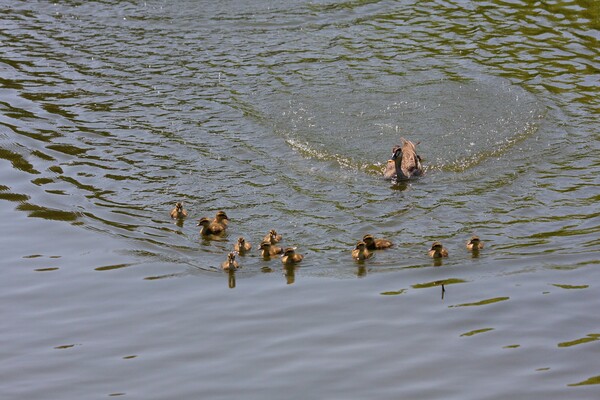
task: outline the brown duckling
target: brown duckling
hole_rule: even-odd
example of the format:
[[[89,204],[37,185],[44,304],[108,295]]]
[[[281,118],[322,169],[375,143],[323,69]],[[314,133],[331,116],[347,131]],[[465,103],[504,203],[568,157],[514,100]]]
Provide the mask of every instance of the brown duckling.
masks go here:
[[[235,259],[236,253],[231,251],[228,255],[227,260],[225,261],[221,264],[221,268],[226,271],[233,271],[239,268],[240,268],[239,264]]]
[[[388,240],[379,238],[380,239],[375,239],[372,235],[368,234],[364,236],[362,241],[365,243],[368,250],[372,250],[385,249],[393,246],[392,242]]]
[[[441,243],[438,241],[434,242],[433,243],[430,250],[428,251],[428,255],[433,258],[435,258],[448,257],[448,253],[447,249],[443,247]]]
[[[261,251],[261,255],[266,259],[270,258],[270,256],[280,254],[283,252],[283,248],[273,245],[268,241],[263,241],[259,247]]]
[[[291,247],[289,247],[285,249],[284,254],[281,259],[281,260],[284,265],[288,265],[297,263],[301,261],[302,261],[304,256],[300,254],[295,252],[295,248]]]
[[[358,242],[354,250],[352,250],[352,257],[356,260],[364,260],[371,257],[372,253],[368,251],[367,244],[363,241],[359,241],[361,242]]]
[[[466,243],[466,248],[470,251],[477,251],[484,248],[484,242],[482,242],[478,236],[472,236],[470,240]]]
[[[225,228],[223,225],[216,223],[205,217],[203,217],[198,222],[197,226],[202,226],[201,234],[206,236],[213,235],[221,235],[225,233]]]
[[[394,163],[394,170],[392,166],[389,159],[388,161],[384,173],[384,179],[399,180],[404,180],[423,175],[423,168],[420,156],[416,154],[416,145],[412,142],[401,137],[402,144],[393,147],[392,152],[392,160]],[[418,145],[421,142],[417,142]]]
[[[224,211],[218,211],[213,221],[211,222],[216,223],[221,225],[225,228],[223,229],[227,228],[229,221],[229,219],[227,215]]]
[[[234,250],[240,254],[241,255],[242,255],[247,251],[251,250],[252,246],[251,243],[245,241],[244,237],[239,237],[237,242],[234,246]]]
[[[181,202],[176,202],[175,207],[171,210],[170,215],[172,219],[182,219],[187,217],[188,215],[187,211],[183,208],[183,203]]]
[[[275,244],[282,240],[282,235],[277,233],[274,229],[273,229],[269,231],[269,232],[263,239],[263,241],[268,241],[272,244]]]

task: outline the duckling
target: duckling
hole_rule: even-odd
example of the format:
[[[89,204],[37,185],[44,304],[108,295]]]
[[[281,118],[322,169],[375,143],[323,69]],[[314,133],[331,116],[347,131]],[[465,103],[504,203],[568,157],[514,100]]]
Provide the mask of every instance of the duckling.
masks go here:
[[[187,217],[188,215],[187,211],[183,208],[183,203],[181,202],[176,202],[175,207],[171,210],[170,215],[172,219],[182,219]]]
[[[247,251],[251,250],[252,246],[251,243],[245,241],[244,237],[239,237],[237,242],[234,246],[234,250],[240,254],[241,255],[242,255]]]
[[[423,175],[423,169],[421,157],[416,152],[416,145],[412,142],[401,137],[402,144],[393,147],[392,152],[392,160],[394,163],[394,171],[389,160],[388,160],[384,174],[384,179],[397,180],[404,180]],[[418,145],[421,142],[417,142]]]
[[[472,236],[470,240],[466,243],[466,248],[470,251],[477,251],[484,248],[484,242],[482,242],[478,236]]]
[[[368,234],[364,236],[362,241],[366,244],[368,250],[372,250],[385,249],[393,246],[393,243],[391,241],[384,239],[375,239],[372,235]]]
[[[433,243],[430,250],[428,251],[428,255],[433,258],[449,257],[448,256],[448,252],[446,248],[444,248],[440,242],[436,241],[437,242],[433,242]]]
[[[268,241],[263,241],[259,247],[261,251],[261,255],[266,259],[270,258],[270,256],[280,254],[283,252],[283,248],[273,245]]]
[[[278,242],[282,240],[282,235],[277,233],[274,229],[273,229],[269,231],[269,232],[263,239],[263,241],[268,241],[272,244],[278,243]]]
[[[352,257],[356,260],[364,260],[371,257],[372,253],[368,251],[367,244],[363,241],[359,241],[361,242],[358,242],[354,250],[352,250]]]
[[[202,226],[201,230],[201,234],[206,236],[213,235],[221,235],[225,233],[225,228],[220,224],[216,223],[205,217],[203,217],[198,222],[197,226]]]
[[[211,222],[222,225],[225,230],[228,227],[229,219],[227,215],[224,211],[218,211],[213,221]]]
[[[393,180],[397,178],[396,167],[395,161],[392,159],[388,159],[390,160],[387,160],[383,175],[385,180]]]
[[[281,259],[281,260],[284,265],[288,265],[296,263],[302,261],[304,256],[300,254],[295,252],[295,248],[291,247],[289,247],[285,249],[284,254]]]
[[[233,271],[239,268],[240,268],[239,264],[235,259],[236,253],[231,251],[228,255],[227,260],[225,261],[221,264],[221,268],[226,271]]]

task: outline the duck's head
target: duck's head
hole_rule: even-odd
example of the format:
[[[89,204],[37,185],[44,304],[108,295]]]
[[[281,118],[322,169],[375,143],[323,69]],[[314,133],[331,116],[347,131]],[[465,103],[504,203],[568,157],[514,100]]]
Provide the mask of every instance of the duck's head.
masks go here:
[[[363,242],[368,245],[373,243],[374,241],[374,237],[372,235],[368,234],[363,237],[362,242]]]
[[[397,146],[399,145],[395,146],[394,146],[392,150],[392,160],[394,160],[394,161],[399,158],[401,159],[402,157],[402,146]]]
[[[235,262],[236,252],[230,252],[228,255],[228,262],[232,263],[234,260]]]
[[[224,211],[218,211],[215,218],[218,221],[228,220],[229,222],[229,219],[227,215]]]
[[[469,244],[473,244],[476,245],[480,243],[480,238],[477,236],[472,236],[469,242]]]
[[[283,255],[286,256],[293,256],[295,253],[295,247],[289,247],[287,248],[286,248]]]
[[[183,208],[183,203],[181,202],[176,202],[175,207],[178,211],[181,211]]]
[[[243,245],[245,244],[245,239],[243,237],[239,237],[238,240],[238,244]]]
[[[259,247],[259,249],[267,251],[269,251],[271,246],[271,243],[267,241],[262,241]]]
[[[442,245],[439,241],[436,241],[432,243],[431,250],[442,250],[443,246]]]
[[[359,250],[363,250],[365,249],[367,245],[364,241],[361,241],[357,243],[355,249]]]
[[[197,226],[204,226],[204,227],[208,226],[211,222],[207,217],[202,217],[198,222]]]

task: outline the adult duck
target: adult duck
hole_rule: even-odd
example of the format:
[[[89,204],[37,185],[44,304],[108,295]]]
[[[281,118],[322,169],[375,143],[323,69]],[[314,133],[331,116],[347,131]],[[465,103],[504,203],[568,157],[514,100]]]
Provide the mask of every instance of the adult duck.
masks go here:
[[[402,144],[393,147],[392,152],[392,159],[387,161],[386,167],[384,173],[384,178],[386,179],[399,181],[400,180],[405,180],[420,176],[423,174],[423,168],[421,158],[416,152],[416,145],[412,142],[401,137]]]

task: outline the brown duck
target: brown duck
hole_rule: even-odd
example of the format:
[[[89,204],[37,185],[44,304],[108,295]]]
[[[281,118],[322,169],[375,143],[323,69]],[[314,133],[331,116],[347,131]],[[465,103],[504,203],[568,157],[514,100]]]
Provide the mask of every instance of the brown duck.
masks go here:
[[[251,250],[252,246],[251,243],[247,242],[246,241],[243,237],[239,237],[237,242],[234,246],[234,250],[240,254],[241,255],[242,255],[247,251]]]
[[[174,205],[176,206],[171,210],[170,215],[172,219],[182,219],[187,217],[188,215],[187,211],[183,208],[183,204],[182,202],[178,202]]]
[[[387,161],[384,173],[384,178],[391,180],[404,180],[423,175],[423,168],[420,156],[416,154],[416,145],[412,142],[401,137],[402,144],[393,147],[392,152],[392,159]]]
[[[221,235],[225,233],[225,228],[223,225],[216,223],[205,217],[203,217],[198,222],[197,226],[202,226],[201,230],[201,234],[205,236],[216,235]]]
[[[447,249],[443,247],[441,243],[438,241],[434,242],[433,243],[430,250],[428,251],[428,255],[433,258],[435,258],[448,257],[448,253]]]
[[[364,260],[371,257],[372,253],[368,251],[367,244],[363,241],[359,241],[361,242],[358,242],[354,250],[352,250],[352,257],[356,260]]]
[[[295,252],[295,248],[291,247],[289,247],[285,249],[284,254],[281,259],[281,260],[284,265],[289,265],[297,263],[301,261],[302,261],[304,256],[300,254]]]
[[[282,235],[277,233],[274,229],[273,229],[269,231],[269,232],[263,239],[263,241],[267,241],[271,243],[271,244],[275,244],[282,240]]]
[[[239,268],[240,268],[239,264],[235,259],[236,253],[231,251],[228,255],[227,260],[225,261],[221,264],[221,268],[226,271],[233,271]]]
[[[283,252],[283,248],[273,245],[268,241],[263,241],[260,245],[261,255],[266,259],[270,258],[270,256],[280,254]]]
[[[470,251],[476,251],[484,248],[484,242],[482,242],[478,236],[472,236],[470,240],[466,243],[466,248]]]
[[[211,222],[216,223],[221,225],[225,228],[227,228],[229,221],[229,219],[227,215],[224,211],[218,211],[213,221]]]
[[[368,234],[364,236],[362,241],[365,243],[368,250],[374,250],[385,249],[393,246],[392,242],[388,240],[379,238],[380,239],[375,239],[372,235]]]

